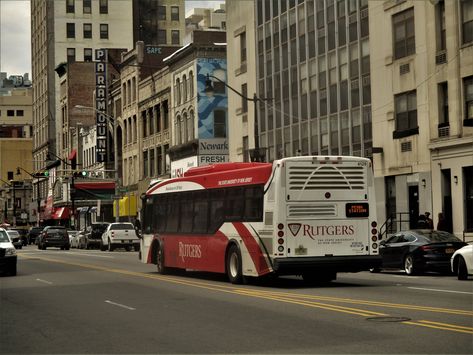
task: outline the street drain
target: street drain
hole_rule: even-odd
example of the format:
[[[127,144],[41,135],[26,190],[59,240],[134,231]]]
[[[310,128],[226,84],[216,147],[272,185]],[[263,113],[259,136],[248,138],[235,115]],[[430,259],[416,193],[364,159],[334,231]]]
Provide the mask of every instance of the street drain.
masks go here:
[[[368,321],[381,322],[400,322],[409,321],[412,319],[405,317],[395,317],[385,316],[381,316],[379,317],[373,317],[367,318]]]

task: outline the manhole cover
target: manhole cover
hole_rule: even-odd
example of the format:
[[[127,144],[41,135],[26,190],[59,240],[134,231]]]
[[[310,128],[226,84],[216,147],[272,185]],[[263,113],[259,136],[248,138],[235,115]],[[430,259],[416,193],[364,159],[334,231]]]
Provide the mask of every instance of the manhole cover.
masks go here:
[[[392,317],[387,316],[383,317],[373,317],[367,318],[368,321],[381,322],[400,322],[409,321],[412,319],[405,317]]]

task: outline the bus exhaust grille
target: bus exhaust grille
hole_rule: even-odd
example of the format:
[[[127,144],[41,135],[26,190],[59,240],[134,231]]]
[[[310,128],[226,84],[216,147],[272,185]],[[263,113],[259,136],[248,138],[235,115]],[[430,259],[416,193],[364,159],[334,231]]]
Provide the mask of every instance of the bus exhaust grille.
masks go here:
[[[301,217],[299,218],[305,217],[303,218],[310,217],[332,217],[336,216],[336,209],[335,205],[320,205],[316,206],[312,205],[288,205],[288,217],[296,218]]]
[[[362,190],[366,186],[364,170],[364,166],[345,166],[325,165],[319,167],[316,169],[312,166],[303,167],[299,166],[291,166],[289,169],[289,190]]]

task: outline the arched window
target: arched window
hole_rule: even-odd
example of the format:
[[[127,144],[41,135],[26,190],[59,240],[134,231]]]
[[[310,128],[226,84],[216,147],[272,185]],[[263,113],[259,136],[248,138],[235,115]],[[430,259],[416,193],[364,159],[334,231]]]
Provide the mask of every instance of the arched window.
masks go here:
[[[190,141],[194,139],[194,113],[192,110],[189,115],[187,117],[187,122],[188,140]]]
[[[180,80],[178,77],[176,80],[175,90],[176,102],[177,106],[178,105],[182,102],[180,102],[181,97],[180,88]]]
[[[176,129],[175,128],[176,135],[176,145],[180,145],[182,142],[181,137],[181,117],[178,115],[176,118],[176,125],[175,123]]]
[[[193,73],[194,72],[190,71],[189,76],[189,97],[191,100],[194,96],[194,78]]]
[[[183,102],[185,103],[187,100],[187,86],[188,84],[186,75],[184,75],[183,78],[182,86],[183,90],[182,89],[183,93]]]
[[[188,140],[187,123],[188,125],[187,118],[187,113],[184,113],[183,116],[181,126],[182,131],[183,143],[186,143]]]

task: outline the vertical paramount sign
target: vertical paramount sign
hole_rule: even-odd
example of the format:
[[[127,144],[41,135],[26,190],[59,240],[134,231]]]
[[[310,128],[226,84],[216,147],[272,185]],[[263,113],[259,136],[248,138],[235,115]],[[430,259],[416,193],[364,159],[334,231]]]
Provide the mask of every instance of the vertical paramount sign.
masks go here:
[[[97,49],[95,52],[96,63],[95,61],[96,94],[95,101],[96,107],[96,162],[106,162],[107,154],[107,121],[108,117],[107,112],[107,62],[108,61],[106,49]]]

